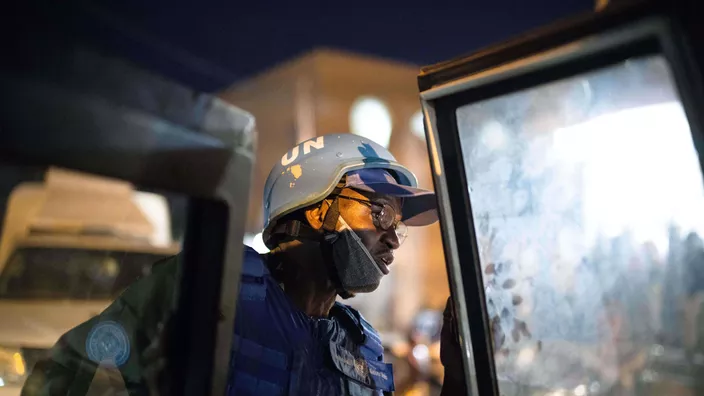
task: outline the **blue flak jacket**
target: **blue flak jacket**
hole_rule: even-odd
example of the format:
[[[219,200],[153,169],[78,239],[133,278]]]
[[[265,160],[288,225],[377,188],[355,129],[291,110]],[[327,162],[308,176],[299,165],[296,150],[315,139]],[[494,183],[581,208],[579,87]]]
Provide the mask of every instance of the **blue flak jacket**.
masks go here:
[[[227,395],[255,395],[268,396],[291,395],[380,395],[394,390],[392,366],[383,362],[383,348],[378,334],[359,312],[343,304],[336,303],[331,311],[330,318],[322,319],[311,318],[297,308],[270,274],[263,257],[247,246],[243,262],[243,273],[234,332],[233,346]]]

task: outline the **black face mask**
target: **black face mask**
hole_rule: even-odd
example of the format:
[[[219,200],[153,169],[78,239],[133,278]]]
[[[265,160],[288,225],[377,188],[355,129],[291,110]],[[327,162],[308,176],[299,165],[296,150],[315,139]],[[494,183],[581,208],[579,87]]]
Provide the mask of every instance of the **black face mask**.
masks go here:
[[[384,274],[381,270],[369,251],[364,245],[359,237],[347,224],[341,216],[340,220],[345,228],[343,230],[328,234],[325,238],[326,243],[330,243],[331,254],[340,288],[349,295],[352,293],[366,293],[371,292],[377,289]],[[345,299],[344,292],[339,294]]]

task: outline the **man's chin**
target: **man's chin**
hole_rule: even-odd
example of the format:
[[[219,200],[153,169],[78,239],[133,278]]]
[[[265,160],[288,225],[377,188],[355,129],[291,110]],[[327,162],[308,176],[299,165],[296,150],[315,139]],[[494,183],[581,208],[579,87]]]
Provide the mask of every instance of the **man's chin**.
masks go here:
[[[354,298],[356,295],[356,293],[351,292],[347,292],[349,293],[345,296],[343,296],[339,294],[337,295],[343,300],[348,300],[346,299]]]
[[[346,299],[351,298],[357,295],[358,294],[370,293],[374,291],[379,287],[380,283],[375,283],[375,284],[356,287],[346,288],[345,290],[350,296],[345,298],[344,296],[343,299]]]

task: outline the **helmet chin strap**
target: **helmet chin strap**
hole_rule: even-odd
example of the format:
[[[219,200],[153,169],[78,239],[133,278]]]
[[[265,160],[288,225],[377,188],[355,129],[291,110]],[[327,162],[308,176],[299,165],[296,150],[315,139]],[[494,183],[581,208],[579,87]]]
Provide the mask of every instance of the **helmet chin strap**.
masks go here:
[[[337,223],[340,217],[339,204],[339,199],[334,197],[323,220],[323,224],[320,230],[316,230],[304,223],[298,220],[294,220],[275,228],[275,234],[283,234],[293,239],[305,239],[318,242],[326,265],[329,277],[336,289],[337,294],[344,299],[351,298],[353,295],[343,288],[336,269],[332,249],[332,244],[338,238],[337,227]]]

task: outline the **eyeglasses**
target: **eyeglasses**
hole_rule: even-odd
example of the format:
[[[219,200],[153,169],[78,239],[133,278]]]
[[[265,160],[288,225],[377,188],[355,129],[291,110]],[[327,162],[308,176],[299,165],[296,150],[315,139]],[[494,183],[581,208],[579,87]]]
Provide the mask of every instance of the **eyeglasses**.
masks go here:
[[[393,227],[397,236],[400,245],[405,240],[408,234],[407,226],[401,221],[397,219],[397,211],[390,205],[386,203],[381,203],[357,198],[344,195],[337,195],[337,197],[352,200],[363,204],[370,207],[373,224],[377,228],[386,231]]]

